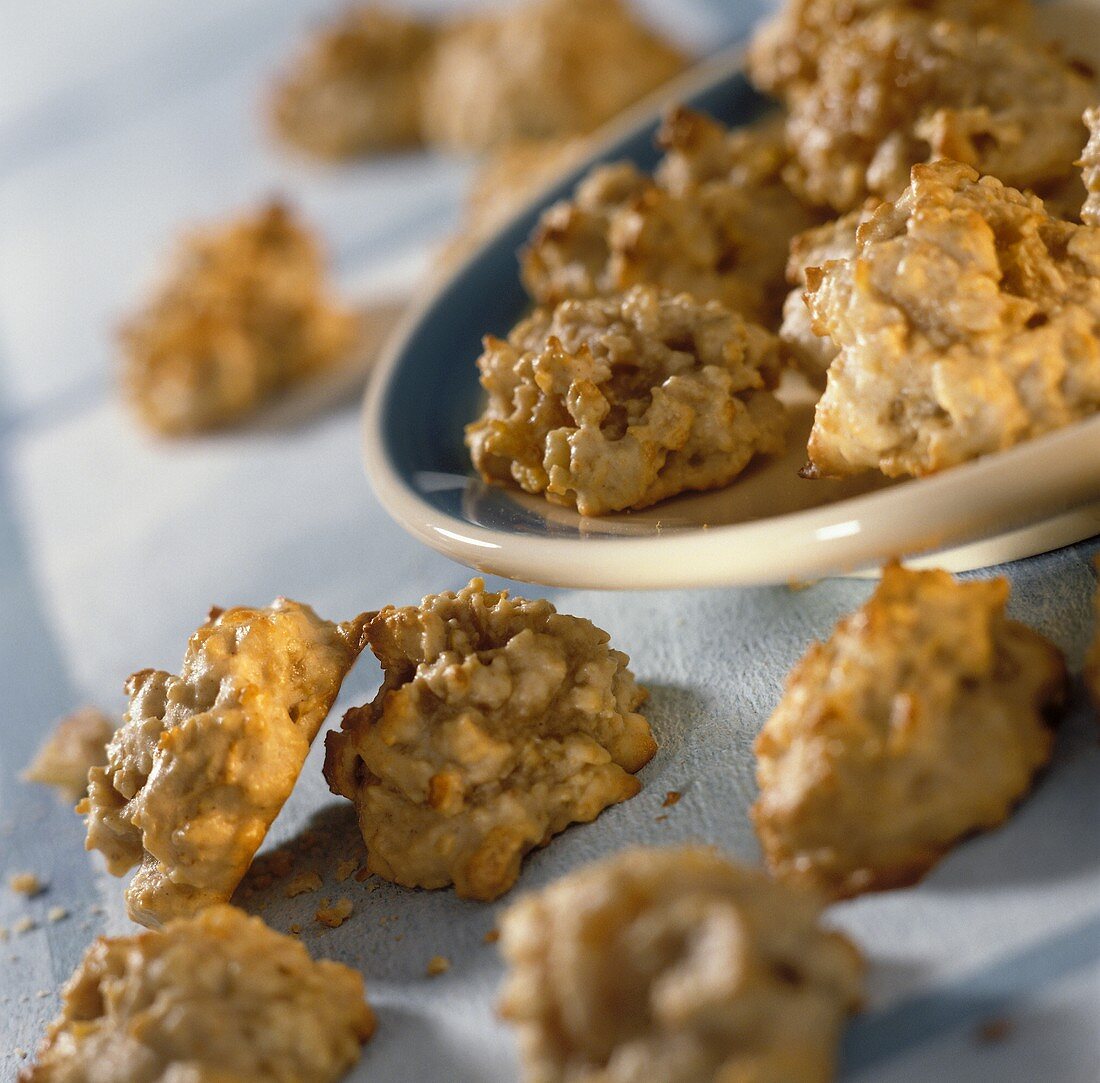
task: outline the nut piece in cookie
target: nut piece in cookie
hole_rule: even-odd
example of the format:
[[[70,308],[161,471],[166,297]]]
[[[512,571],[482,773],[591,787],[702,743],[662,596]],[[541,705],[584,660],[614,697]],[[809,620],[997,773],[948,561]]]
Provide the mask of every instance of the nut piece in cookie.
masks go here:
[[[425,85],[422,122],[427,140],[452,149],[480,151],[517,138],[545,139],[589,132],[682,70],[686,63],[683,53],[636,20],[622,0],[530,0],[495,15],[465,20],[443,30]]]
[[[667,115],[657,140],[666,153],[653,178],[626,162],[596,167],[578,186],[572,200],[557,203],[544,212],[522,257],[522,276],[527,291],[539,304],[554,304],[566,298],[613,294],[638,284],[650,284],[675,293],[686,292],[701,300],[718,300],[750,319],[765,323],[777,320],[784,293],[784,263],[790,239],[816,221],[789,191],[781,175],[790,160],[779,126],[771,122],[732,132],[706,116],[679,107]]]
[[[704,848],[666,849],[638,848],[586,867],[515,903],[504,913],[500,945],[510,968],[503,990],[502,1014],[517,1027],[527,1080],[531,1083],[710,1083],[739,1080],[826,1083],[834,1078],[837,1044],[845,1018],[861,1002],[862,960],[848,939],[819,925],[820,905],[812,895],[790,889]]]
[[[103,712],[91,707],[84,707],[58,721],[54,729],[23,773],[24,780],[54,787],[69,800],[76,801],[86,792],[90,768],[107,763],[107,745],[116,729],[113,723]]]
[[[777,339],[716,302],[700,303],[689,297],[664,295],[651,287],[638,287],[618,296],[561,302],[555,310],[540,309],[516,327],[505,342],[488,336],[478,363],[489,400],[485,413],[465,431],[473,462],[488,482],[515,485],[591,516],[646,506],[682,492],[720,487],[735,479],[755,455],[782,451],[788,417],[772,390],[778,376]]]
[[[829,43],[839,30],[886,9],[919,13],[931,19],[948,19],[976,26],[995,24],[1020,32],[1029,31],[1032,22],[1033,6],[1031,0],[787,0],[780,12],[757,29],[749,48],[747,59],[750,78],[760,89],[782,97],[789,95],[793,89],[818,79],[820,61]]]
[[[827,388],[818,405],[808,448],[811,476],[843,477],[875,468],[890,476],[928,474],[1019,443],[1084,418],[1100,408],[1100,229],[1051,218],[1037,198],[1009,188],[958,163],[945,161],[914,167],[910,186],[895,204],[883,204],[859,230],[855,257],[828,263],[808,275],[808,299],[816,332],[828,334],[840,352],[829,368]]]
[[[61,1015],[49,1027],[35,1063],[19,1077],[25,1083],[262,1083],[334,1083],[359,1059],[361,1047],[374,1033],[375,1018],[364,998],[362,977],[353,969],[329,960],[314,961],[300,943],[230,906],[217,905],[192,918],[173,921],[163,931],[96,940],[63,990]]]
[[[322,255],[316,241],[284,206],[274,203],[254,215],[185,235],[167,279],[147,306],[129,321],[121,333],[124,391],[140,419],[152,430],[171,435],[204,430],[234,423],[290,384],[312,377],[345,359],[356,338],[356,317],[333,302],[327,292]]]
[[[959,582],[943,571],[912,572],[892,564],[870,602],[840,622],[827,642],[814,644],[790,674],[784,694],[755,743],[760,797],[751,812],[769,867],[783,882],[812,887],[835,899],[916,882],[960,839],[1003,822],[1051,756],[1054,735],[1044,716],[1063,702],[1066,678],[1061,652],[1031,629],[1006,619],[1007,580]]]
[[[436,40],[434,26],[394,10],[374,5],[350,8],[312,38],[275,89],[271,112],[276,129],[286,142],[323,159],[341,159],[420,142],[420,98]]]
[[[786,172],[789,182],[807,201],[845,212],[860,205],[868,193],[892,200],[906,187],[912,165],[941,157],[959,161],[1012,185],[1040,190],[1070,176],[1083,139],[1081,114],[1097,95],[1094,82],[1054,51],[993,26],[979,27],[887,10],[833,34],[822,55],[818,79],[791,92],[787,137],[797,162]]]
[[[608,647],[608,635],[584,619],[557,613],[549,601],[529,601],[486,591],[476,578],[462,591],[426,597],[420,606],[382,609],[369,623],[366,637],[385,670],[384,684],[372,704],[347,712],[340,731],[328,735],[325,774],[333,791],[354,801],[368,852],[367,870],[403,885],[437,889],[453,883],[459,896],[488,901],[507,891],[516,881],[523,856],[574,822],[592,821],[605,807],[636,795],[641,785],[634,775],[657,750],[646,720],[636,710],[646,696],[627,667],[627,656]]]
[[[281,598],[267,609],[236,608],[217,613],[191,636],[179,676],[147,669],[132,676],[126,687],[132,699],[122,725],[108,746],[108,764],[90,771],[88,796],[77,808],[87,819],[87,848],[103,852],[110,872],[120,876],[136,864],[141,866],[125,893],[131,919],[153,926],[173,917],[189,916],[205,906],[229,900],[296,781],[311,744],[361,648],[366,615],[339,626],[319,618],[309,607]]]

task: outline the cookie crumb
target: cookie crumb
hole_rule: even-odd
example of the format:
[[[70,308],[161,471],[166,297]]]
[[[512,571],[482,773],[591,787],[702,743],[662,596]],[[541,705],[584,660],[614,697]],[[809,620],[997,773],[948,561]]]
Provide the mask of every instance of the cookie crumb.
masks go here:
[[[445,973],[451,968],[451,962],[447,957],[440,955],[434,955],[428,962],[426,969],[426,975],[429,977],[435,977]]]
[[[12,927],[13,932],[19,935],[26,933],[35,929],[37,925],[33,919],[28,917],[22,917]]]
[[[671,790],[667,792],[661,807],[666,808],[674,806],[681,800],[682,795],[679,791]]]
[[[368,867],[364,865],[357,870],[354,875],[355,880],[360,883],[364,882],[372,875]],[[371,890],[375,890],[376,884],[371,886]]]
[[[494,927],[486,932],[483,938],[483,942],[486,944],[496,943],[500,937],[500,933],[498,929]]]
[[[667,814],[662,814],[655,817],[655,822],[661,823],[668,820]]]
[[[975,1035],[978,1041],[984,1044],[993,1044],[1002,1042],[1010,1036],[1014,1028],[1014,1024],[1009,1018],[998,1017],[985,1020],[977,1027]]]
[[[294,935],[299,935],[301,932],[301,925],[297,923],[292,923],[289,927],[290,933]]]
[[[55,923],[64,920],[69,916],[69,912],[66,908],[59,906],[53,906],[47,913],[47,920],[51,923]]]
[[[335,904],[329,905],[326,899],[315,913],[315,917],[318,922],[332,928],[336,928],[343,924],[350,916],[353,910],[353,902],[348,898],[344,897],[337,900]]]
[[[45,891],[45,884],[35,873],[27,871],[13,873],[9,879],[9,887],[11,891],[29,897],[33,897]]]
[[[49,997],[51,994],[49,990],[45,989],[39,989],[35,994],[37,998],[42,999]]]
[[[0,942],[8,941],[9,936],[9,929],[5,926],[0,926]]]
[[[315,891],[320,889],[323,883],[321,878],[317,872],[311,870],[297,875],[289,882],[285,890],[285,897],[292,898],[301,894]]]
[[[14,1055],[19,1059],[26,1059],[27,1055],[27,1051],[20,1047],[15,1047],[13,1050]]]
[[[341,861],[338,863],[335,876],[338,882],[344,882],[355,873],[358,865],[355,859]]]

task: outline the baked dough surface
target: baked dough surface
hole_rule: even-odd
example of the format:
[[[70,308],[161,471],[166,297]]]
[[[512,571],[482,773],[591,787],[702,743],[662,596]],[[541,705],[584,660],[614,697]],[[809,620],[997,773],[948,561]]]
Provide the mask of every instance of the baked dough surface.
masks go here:
[[[172,921],[164,931],[96,940],[63,990],[62,1013],[49,1027],[36,1061],[20,1078],[26,1083],[326,1083],[339,1079],[359,1058],[361,1045],[369,1039],[376,1025],[358,971],[328,960],[314,961],[300,943],[230,906],[217,905],[192,918]]]
[[[608,295],[648,283],[674,293],[687,292],[699,300],[718,300],[750,319],[767,324],[777,317],[782,303],[784,266],[789,240],[816,221],[789,191],[781,176],[790,159],[777,120],[732,132],[706,116],[679,107],[668,114],[657,139],[666,153],[653,178],[624,162],[595,168],[578,186],[572,199],[557,203],[545,211],[522,257],[523,282],[532,297],[545,306],[569,298]]]
[[[755,455],[782,451],[787,422],[785,409],[771,391],[778,377],[777,339],[715,302],[700,303],[686,295],[664,296],[652,287],[637,287],[620,296],[563,302],[552,311],[540,309],[516,327],[506,341],[488,337],[478,363],[489,398],[484,415],[466,429],[473,462],[487,481],[515,485],[590,516],[646,506],[681,492],[721,487],[735,478]]]
[[[458,150],[484,150],[515,138],[552,138],[588,132],[676,74],[687,64],[683,53],[637,21],[622,0],[528,0],[492,16],[474,17],[446,30],[439,44],[425,86],[422,123],[428,141]]]
[[[830,365],[838,350],[829,336],[816,333],[806,298],[807,273],[812,268],[820,268],[830,261],[853,258],[857,249],[857,229],[872,212],[878,201],[870,198],[865,206],[798,235],[791,240],[786,272],[789,284],[793,287],[785,300],[779,336],[789,355],[807,375],[818,381],[823,380]]]
[[[140,865],[125,895],[131,919],[152,926],[229,900],[296,781],[311,744],[361,647],[365,616],[339,626],[319,618],[309,607],[281,598],[265,609],[237,608],[215,613],[190,639],[179,676],[147,669],[131,676],[126,687],[132,699],[122,725],[109,744],[107,765],[90,771],[88,796],[77,808],[87,817],[87,848],[102,851],[110,871],[119,876]]]
[[[809,276],[808,295],[816,331],[827,333],[841,351],[829,369],[827,390],[819,403],[808,449],[813,474],[842,477],[875,468],[891,476],[928,474],[1055,430],[1100,409],[1100,229],[1053,219],[1040,202],[962,164],[945,161],[914,167],[911,184],[896,204],[884,204],[860,230],[855,258],[829,263]]]
[[[885,569],[882,583],[867,604],[840,622],[827,642],[814,644],[790,674],[782,699],[755,742],[760,793],[752,815],[769,867],[780,880],[839,898],[915,882],[963,837],[1002,823],[1053,753],[1053,733],[1044,715],[1061,704],[1066,682],[1064,661],[1056,648],[1032,630],[1006,619],[1007,579],[961,582],[942,571],[912,572],[895,565]]]
[[[1021,32],[1029,31],[1032,23],[1033,5],[1031,0],[787,0],[780,12],[756,30],[747,57],[749,76],[759,88],[783,98],[793,90],[818,79],[820,61],[830,42],[840,29],[888,9],[921,14],[931,19],[948,19],[977,26],[995,24]]]
[[[636,685],[625,655],[608,647],[608,635],[584,619],[557,613],[549,601],[529,601],[486,591],[476,578],[462,591],[426,597],[420,606],[386,607],[369,622],[367,640],[385,670],[384,684],[372,704],[347,712],[340,731],[328,735],[325,774],[333,791],[355,802],[371,872],[406,886],[440,888],[453,883],[459,896],[491,901],[515,883],[523,856],[574,822],[590,822],[606,807],[635,795],[641,787],[634,775],[657,749],[646,720],[636,712],[646,693]]]
[[[820,906],[812,896],[788,889],[707,849],[637,849],[580,869],[508,908],[501,926],[501,947],[510,968],[503,990],[502,1012],[518,1029],[527,1083],[824,1083],[834,1078],[836,1048],[844,1018],[860,1002],[862,964],[856,949],[845,938],[818,925]]]
[[[185,235],[166,280],[146,307],[130,320],[121,333],[124,390],[142,422],[160,433],[177,434],[220,427],[238,421],[278,392],[339,362],[353,346],[358,329],[355,316],[332,302],[326,291],[323,257],[316,241],[284,206],[272,204],[253,215]]]
[[[913,164],[942,157],[961,162],[1014,186],[1040,190],[1071,175],[1084,135],[1080,117],[1097,96],[1096,83],[1054,51],[993,26],[976,27],[888,9],[833,34],[821,55],[818,78],[790,92],[787,137],[797,160],[786,176],[807,201],[845,212],[858,206],[868,194],[894,200],[906,187]]]
[[[341,159],[420,142],[421,132],[420,99],[438,34],[432,24],[375,4],[351,8],[312,37],[275,89],[271,116],[280,135],[291,144],[322,158]]]

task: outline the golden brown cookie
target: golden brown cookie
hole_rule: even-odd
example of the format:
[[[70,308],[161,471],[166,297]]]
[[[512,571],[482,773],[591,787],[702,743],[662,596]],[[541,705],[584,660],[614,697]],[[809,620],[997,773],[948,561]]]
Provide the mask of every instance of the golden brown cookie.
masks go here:
[[[808,448],[811,474],[838,478],[875,468],[891,476],[931,473],[1055,430],[1094,413],[1100,406],[1100,229],[1052,219],[1040,201],[953,161],[915,166],[911,185],[896,203],[882,205],[861,229],[854,258],[829,263],[809,276],[807,296],[816,332],[827,334],[840,351],[828,370],[827,390],[818,405]]]
[[[748,71],[753,82],[764,91],[784,97],[795,87],[811,83],[818,77],[820,61],[833,37],[843,28],[887,9],[921,14],[930,19],[947,19],[976,26],[997,25],[1023,33],[1031,29],[1033,10],[1032,0],[787,0],[779,12],[756,30],[748,52]]]
[[[590,515],[640,508],[685,491],[710,489],[728,484],[758,455],[782,451],[787,422],[785,409],[772,392],[778,376],[777,339],[715,302],[703,304],[684,294],[673,298],[650,287],[637,287],[620,296],[561,302],[552,312],[543,308],[517,326],[506,341],[488,337],[478,363],[489,400],[484,414],[465,431],[473,462],[487,481],[514,485]]]
[[[76,801],[87,791],[89,770],[107,762],[107,745],[115,729],[114,722],[94,707],[84,707],[59,720],[50,734],[22,775],[25,780],[54,787],[69,800]]]
[[[275,88],[271,111],[276,130],[289,144],[325,159],[341,159],[420,142],[421,136],[421,96],[438,33],[432,24],[375,4],[348,9],[312,37]]]
[[[133,675],[126,686],[132,699],[122,725],[109,744],[107,765],[90,771],[88,796],[77,808],[88,820],[87,848],[102,851],[112,874],[120,875],[141,864],[125,894],[130,918],[148,926],[195,913],[203,907],[229,900],[296,781],[310,747],[363,643],[365,615],[340,626],[320,619],[309,607],[281,598],[265,609],[238,608],[216,612],[190,638],[179,676],[148,669]]]
[[[218,905],[190,919],[173,920],[163,931],[96,940],[63,990],[61,1015],[50,1025],[35,1063],[19,1077],[27,1083],[336,1083],[359,1058],[360,1048],[374,1032],[374,1016],[365,1000],[360,973],[330,960],[313,961],[302,944],[230,906]]]
[[[636,710],[646,696],[627,667],[628,657],[608,646],[608,635],[584,619],[557,613],[549,602],[525,600],[487,591],[476,578],[462,591],[426,597],[420,606],[382,609],[368,624],[368,641],[385,670],[384,684],[372,704],[347,712],[340,731],[328,735],[325,774],[333,791],[355,802],[371,872],[409,887],[439,888],[453,883],[459,896],[488,901],[507,891],[516,880],[523,856],[574,822],[592,821],[605,807],[636,795],[641,785],[634,775],[657,750],[647,722]]]
[[[330,299],[319,244],[284,206],[273,204],[253,215],[185,235],[168,277],[148,305],[128,322],[121,333],[124,391],[142,423],[168,436],[233,424],[289,385],[316,375],[345,359],[358,333],[356,317]]]
[[[820,905],[813,896],[790,889],[703,848],[647,849],[636,848],[586,867],[511,905],[501,924],[501,947],[509,966],[501,1004],[503,1015],[518,1028],[525,1078],[530,1083],[756,1083],[826,1083],[834,1078],[837,1046],[844,1019],[861,1001],[862,962],[848,939],[819,925]]]
[[[473,18],[444,29],[426,80],[422,122],[428,141],[457,150],[484,150],[515,139],[547,139],[589,132],[679,72],[687,63],[683,53],[639,22],[621,0],[528,0],[496,14]]]
[[[786,176],[805,200],[844,212],[857,207],[869,195],[896,199],[907,185],[912,165],[942,157],[962,162],[1014,186],[1039,190],[1070,175],[1085,135],[1079,117],[1097,94],[1094,82],[1055,51],[992,26],[976,27],[888,9],[832,35],[823,52],[818,79],[791,92],[786,136],[796,159]]]
[[[705,116],[680,108],[670,111],[657,138],[666,153],[653,178],[626,162],[596,167],[578,186],[572,199],[555,204],[543,214],[522,257],[523,284],[537,302],[547,306],[568,298],[615,294],[638,284],[654,285],[673,293],[688,292],[700,301],[717,300],[750,319],[767,324],[776,322],[784,296],[784,268],[789,240],[816,222],[792,194],[781,177],[790,157],[775,121],[732,132]]]
[[[963,837],[1001,824],[1050,758],[1054,739],[1046,715],[1063,702],[1066,678],[1061,652],[1036,633],[1004,616],[1010,586],[1005,579],[959,582],[944,571],[912,572],[893,564],[868,604],[840,622],[827,642],[814,644],[790,674],[782,699],[755,742],[760,795],[752,815],[770,870],[787,884],[812,887],[835,899],[915,882]]]
[[[785,299],[779,337],[789,355],[807,375],[817,382],[823,380],[830,364],[837,354],[837,348],[828,335],[817,333],[806,299],[807,271],[820,268],[832,261],[853,258],[857,247],[857,230],[878,204],[877,200],[869,199],[864,207],[797,235],[791,241],[786,271],[788,283],[793,287]]]

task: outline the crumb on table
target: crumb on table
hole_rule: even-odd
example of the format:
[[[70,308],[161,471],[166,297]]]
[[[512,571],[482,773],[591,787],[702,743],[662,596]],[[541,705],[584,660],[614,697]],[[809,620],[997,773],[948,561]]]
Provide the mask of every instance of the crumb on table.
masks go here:
[[[322,886],[322,879],[316,871],[310,870],[298,874],[289,882],[285,890],[285,897],[292,898],[301,894],[319,890]]]
[[[46,885],[35,873],[27,871],[21,871],[12,874],[9,880],[9,887],[12,892],[29,897],[33,897],[45,891]]]
[[[353,903],[348,897],[339,898],[334,904],[329,904],[328,900],[323,900],[322,905],[315,911],[315,918],[318,922],[331,928],[336,928],[343,924],[350,916],[353,910]]]
[[[443,974],[450,970],[451,964],[449,958],[441,955],[434,955],[428,962],[426,969],[426,975],[429,977],[435,977]]]

